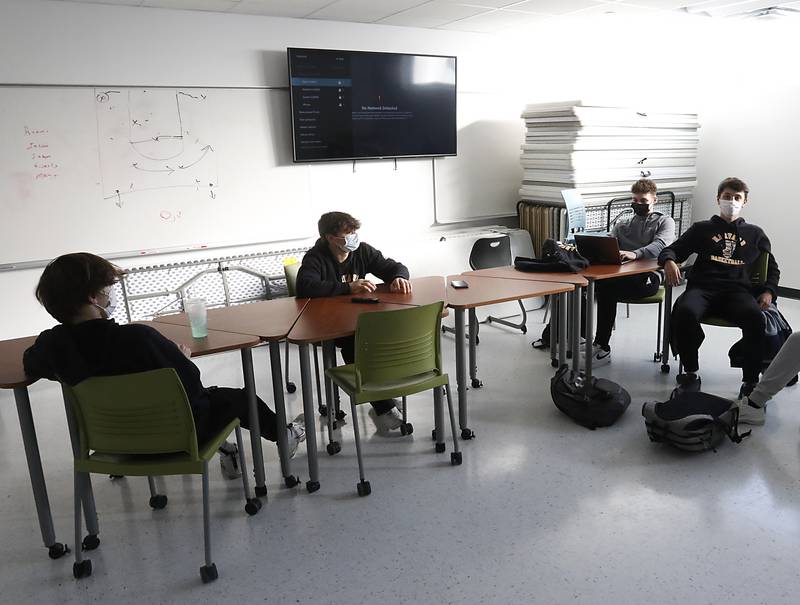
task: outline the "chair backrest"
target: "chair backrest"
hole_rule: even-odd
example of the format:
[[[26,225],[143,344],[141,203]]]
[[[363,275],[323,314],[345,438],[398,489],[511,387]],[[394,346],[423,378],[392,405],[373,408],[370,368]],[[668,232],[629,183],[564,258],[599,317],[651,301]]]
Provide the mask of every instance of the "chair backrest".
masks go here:
[[[186,452],[195,460],[199,458],[195,426],[190,406],[182,384],[174,368],[165,368],[145,372],[112,376],[91,377],[72,387],[64,387],[77,421],[80,438],[80,458],[86,459],[90,450],[100,453],[144,455]]]
[[[475,270],[512,265],[512,260],[510,237],[506,235],[494,237],[486,237],[477,239],[474,243],[470,253],[469,262],[471,269]]]
[[[289,296],[296,296],[296,287],[297,277],[301,264],[298,262],[284,265],[284,272]]]
[[[377,382],[383,382],[415,376],[434,371],[442,375],[440,332],[443,301],[427,305],[399,310],[363,313],[359,316],[355,338],[355,365],[357,386]]]
[[[750,267],[750,275],[751,283],[755,286],[763,286],[766,282],[768,269],[769,253],[763,251],[758,258]]]

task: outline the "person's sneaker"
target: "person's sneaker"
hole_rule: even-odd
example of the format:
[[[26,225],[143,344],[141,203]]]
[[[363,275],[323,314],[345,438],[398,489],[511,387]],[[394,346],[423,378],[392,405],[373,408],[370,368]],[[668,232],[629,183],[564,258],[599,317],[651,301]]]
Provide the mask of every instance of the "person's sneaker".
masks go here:
[[[305,441],[306,435],[305,431],[304,418],[303,414],[299,414],[292,422],[287,425],[287,431],[288,451],[290,459],[294,457],[300,443]]]
[[[369,414],[370,417],[373,421],[379,433],[387,433],[400,428],[403,422],[401,414],[397,408],[393,407],[388,412],[379,415],[375,413],[374,409],[370,409]]]
[[[225,479],[236,479],[241,477],[242,473],[239,465],[238,448],[235,443],[224,442],[219,448],[219,457],[221,473]]]
[[[677,389],[684,392],[699,392],[701,388],[701,377],[694,373],[684,373],[676,375],[676,381],[678,385]]]
[[[600,344],[592,344],[592,368],[610,363],[611,359],[611,350],[603,348]],[[584,345],[579,352],[579,364],[582,369],[585,365],[586,353],[585,344]]]
[[[744,397],[748,397],[753,391],[757,385],[757,382],[748,382],[746,381],[742,383],[739,391],[738,398],[740,399]]]
[[[737,399],[736,404],[739,409],[739,416],[738,421],[740,424],[755,425],[764,425],[765,423],[766,406],[755,406],[746,395]]]

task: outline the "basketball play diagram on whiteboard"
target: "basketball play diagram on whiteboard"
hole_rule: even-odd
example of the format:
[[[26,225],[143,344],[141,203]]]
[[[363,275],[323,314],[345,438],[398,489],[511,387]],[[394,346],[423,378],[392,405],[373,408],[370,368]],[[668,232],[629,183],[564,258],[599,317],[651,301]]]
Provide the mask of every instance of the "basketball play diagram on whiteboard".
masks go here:
[[[207,94],[199,90],[183,91],[179,89],[95,89],[95,106],[98,130],[98,149],[103,197],[121,208],[129,201],[134,201],[136,192],[175,188],[193,189],[207,198],[215,199],[218,182],[217,164],[208,113]]]

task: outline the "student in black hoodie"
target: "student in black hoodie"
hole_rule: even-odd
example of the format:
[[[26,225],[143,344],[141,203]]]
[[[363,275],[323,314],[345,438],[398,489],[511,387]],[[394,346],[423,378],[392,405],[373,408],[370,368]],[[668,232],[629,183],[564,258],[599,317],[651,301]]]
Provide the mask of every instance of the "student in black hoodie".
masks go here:
[[[304,256],[297,278],[296,292],[298,297],[323,297],[343,295],[369,295],[377,286],[366,277],[370,273],[389,285],[391,291],[406,293],[411,292],[408,268],[390,258],[385,258],[380,251],[359,240],[357,231],[361,225],[357,219],[345,212],[329,212],[322,215],[318,222],[319,238],[314,245]],[[381,433],[399,429],[403,421],[394,400],[372,402],[371,417]],[[354,336],[336,340],[346,365],[354,362]]]
[[[719,183],[717,197],[720,212],[709,220],[696,222],[677,240],[660,253],[658,263],[665,268],[666,284],[673,286],[680,284],[680,270],[678,265],[695,252],[698,256],[689,273],[686,291],[676,302],[672,312],[672,338],[683,363],[684,373],[678,376],[678,385],[687,390],[700,390],[698,350],[705,336],[699,321],[707,315],[723,318],[741,328],[746,348],[749,354],[743,369],[743,383],[738,397],[749,395],[758,381],[761,364],[761,351],[764,334],[762,311],[776,299],[780,272],[768,238],[760,227],[746,223],[739,215],[748,200],[748,187],[741,179],[730,177]],[[763,252],[770,253],[766,283],[754,289],[750,280],[750,268]]]
[[[71,386],[93,376],[126,374],[164,368],[174,368],[186,392],[191,407],[199,443],[206,441],[237,416],[245,429],[249,423],[249,406],[245,390],[221,387],[205,388],[201,382],[199,369],[189,360],[190,350],[184,345],[176,345],[150,326],[139,324],[118,325],[111,317],[116,306],[114,285],[121,275],[120,269],[98,256],[87,253],[74,253],[58,257],[45,268],[36,289],[36,298],[60,324],[40,334],[33,345],[24,354],[23,361],[26,374],[31,377],[62,381]],[[277,439],[276,415],[259,398],[258,409],[261,436],[271,442]],[[240,476],[235,444],[225,443],[219,452],[222,474],[229,478]],[[297,419],[286,427],[291,456],[305,436],[304,424]]]

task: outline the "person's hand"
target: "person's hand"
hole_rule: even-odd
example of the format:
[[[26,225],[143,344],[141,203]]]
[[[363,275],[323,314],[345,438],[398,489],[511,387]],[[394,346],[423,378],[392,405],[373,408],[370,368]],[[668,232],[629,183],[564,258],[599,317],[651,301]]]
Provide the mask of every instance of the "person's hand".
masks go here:
[[[623,261],[629,261],[636,260],[636,254],[633,252],[624,250],[620,250],[620,260]]]
[[[391,282],[390,287],[390,292],[396,292],[406,294],[411,293],[412,289],[412,285],[410,281],[401,277],[397,277]]]
[[[180,343],[178,347],[183,354],[188,358],[191,358],[191,351],[190,347],[184,344]]]
[[[370,281],[365,279],[360,279],[349,283],[350,291],[353,294],[371,293],[376,290],[376,285]]]
[[[678,286],[681,281],[681,274],[680,269],[676,262],[672,260],[666,260],[664,267],[666,285],[673,287]]]
[[[771,292],[766,291],[759,295],[757,299],[761,310],[765,310],[773,301],[773,296]]]

